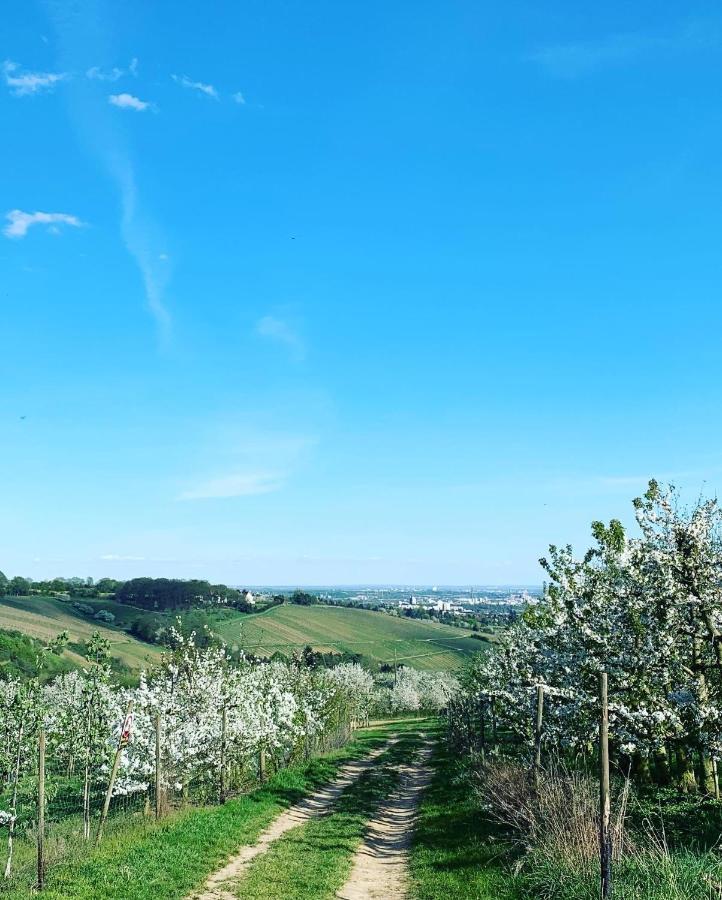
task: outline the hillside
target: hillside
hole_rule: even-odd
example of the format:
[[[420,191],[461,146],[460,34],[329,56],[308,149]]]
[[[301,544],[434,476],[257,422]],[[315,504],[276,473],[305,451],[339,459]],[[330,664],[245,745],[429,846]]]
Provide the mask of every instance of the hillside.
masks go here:
[[[0,629],[16,631],[47,642],[65,629],[68,633],[71,644],[62,655],[75,665],[83,663],[83,658],[77,651],[95,630],[110,641],[113,655],[130,668],[137,670],[160,656],[160,648],[141,642],[125,632],[117,625],[106,625],[76,611],[70,601],[44,596],[0,598]],[[130,620],[139,612],[108,600],[82,601],[98,609],[105,609],[116,615],[116,621],[121,625]]]
[[[269,656],[278,650],[287,656],[309,644],[316,650],[359,653],[372,665],[394,662],[394,650],[398,662],[429,671],[458,669],[475,653],[489,645],[485,642],[468,637],[466,632],[446,625],[390,616],[380,612],[319,605],[303,606],[284,604],[258,614],[245,615],[219,622],[215,629],[230,646],[235,646],[257,655]]]
[[[247,614],[225,609],[210,614],[213,631],[233,649],[241,648],[257,656],[270,656],[277,651],[287,656],[309,645],[316,650],[359,653],[370,666],[394,663],[394,650],[398,661],[427,671],[452,670],[460,668],[470,655],[488,646],[487,642],[468,637],[467,632],[446,625],[391,616],[378,612],[337,607],[284,604],[257,614]],[[77,651],[95,630],[111,642],[113,656],[135,671],[158,658],[162,648],[140,641],[124,630],[136,619],[151,614],[107,599],[81,601],[96,610],[104,609],[116,615],[115,625],[107,625],[77,611],[71,601],[47,596],[0,597],[0,628],[19,632],[46,641],[67,629],[71,643],[63,656],[76,666],[84,661]],[[172,622],[173,614],[166,613],[167,622]]]

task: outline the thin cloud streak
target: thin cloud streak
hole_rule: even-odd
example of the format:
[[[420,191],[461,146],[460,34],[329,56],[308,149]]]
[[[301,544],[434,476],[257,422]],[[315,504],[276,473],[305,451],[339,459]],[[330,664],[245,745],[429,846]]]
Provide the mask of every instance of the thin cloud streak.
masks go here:
[[[292,351],[294,356],[299,360],[304,358],[306,354],[306,348],[304,342],[296,332],[286,321],[269,315],[264,317],[259,320],[256,326],[256,333],[261,336],[272,340],[284,345]]]
[[[204,94],[216,100],[219,99],[218,93],[215,87],[210,84],[192,80],[185,75],[180,76],[174,74],[170,77],[177,83],[184,87]]]
[[[613,34],[599,40],[580,41],[550,45],[540,48],[526,57],[528,61],[538,64],[557,77],[573,78],[602,69],[631,64],[662,55],[668,56],[718,46],[722,37],[719,22],[692,21],[669,33],[635,32]]]
[[[286,477],[278,473],[256,472],[235,472],[210,479],[182,492],[176,499],[180,500],[219,499],[266,494],[280,490]]]
[[[145,557],[141,556],[117,554],[113,553],[108,553],[100,556],[99,558],[104,561],[144,561]]]
[[[171,265],[158,261],[158,255],[166,249],[167,241],[140,201],[134,162],[120,117],[111,111],[107,96],[97,90],[96,82],[100,79],[86,78],[73,79],[70,90],[65,93],[79,133],[91,153],[98,157],[117,186],[120,197],[120,230],[124,244],[140,270],[147,308],[155,320],[161,345],[169,343],[171,329],[171,317],[164,300],[164,292],[171,274]],[[88,53],[107,45],[107,29],[94,0],[78,0],[70,6],[59,0],[46,0],[57,34],[63,68],[70,70],[77,68],[88,73]],[[132,59],[128,72],[133,75],[137,74],[137,59]],[[114,71],[102,66],[95,66],[99,72]]]
[[[149,246],[152,242],[140,216],[138,206],[138,196],[134,168],[128,157],[116,152],[110,152],[108,161],[110,170],[119,188],[121,196],[121,231],[127,249],[138,265],[143,279],[147,304],[158,325],[161,342],[165,344],[169,341],[172,322],[170,314],[164,302],[164,290],[168,279],[167,266],[158,266],[158,254]]]

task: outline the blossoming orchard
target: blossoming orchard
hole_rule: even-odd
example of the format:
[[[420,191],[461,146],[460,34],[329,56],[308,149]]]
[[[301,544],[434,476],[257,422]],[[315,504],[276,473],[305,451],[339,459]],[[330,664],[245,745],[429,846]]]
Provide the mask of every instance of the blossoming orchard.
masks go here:
[[[570,547],[550,547],[549,557],[540,561],[549,578],[541,602],[529,607],[501,639],[498,653],[477,657],[465,678],[465,690],[453,704],[452,726],[463,743],[463,733],[479,736],[480,703],[494,728],[515,736],[531,749],[535,740],[535,706],[538,687],[543,688],[543,750],[570,756],[595,750],[599,719],[599,673],[608,672],[610,745],[619,768],[637,779],[676,784],[686,792],[702,791],[720,796],[716,765],[722,753],[722,514],[716,500],[701,501],[689,510],[682,507],[673,487],[663,489],[653,480],[646,494],[634,502],[640,537],[628,537],[619,521],[593,523],[594,546],[580,559],[575,558]]]
[[[37,761],[39,736],[42,732],[50,777],[46,802],[58,821],[64,818],[86,841],[99,839],[106,814],[131,809],[161,816],[169,806],[221,801],[263,780],[271,772],[345,741],[352,730],[376,710],[380,713],[441,709],[457,685],[451,676],[425,674],[402,668],[388,684],[377,681],[357,663],[346,663],[330,669],[312,669],[286,662],[233,662],[224,647],[199,648],[194,639],[172,632],[170,649],[156,668],[142,674],[137,688],[119,688],[112,683],[108,644],[96,635],[87,645],[88,667],[44,683],[39,679],[0,682],[0,783],[4,787],[5,808],[0,808],[0,826],[7,828],[6,878],[13,870],[14,840],[37,822]]]

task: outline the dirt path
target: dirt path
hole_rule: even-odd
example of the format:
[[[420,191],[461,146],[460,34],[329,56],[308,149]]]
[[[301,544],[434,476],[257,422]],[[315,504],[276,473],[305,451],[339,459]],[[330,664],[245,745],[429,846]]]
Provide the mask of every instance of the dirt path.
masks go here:
[[[434,746],[428,742],[416,762],[400,767],[401,779],[397,789],[380,808],[368,827],[367,836],[355,856],[351,873],[346,883],[337,893],[339,900],[400,900],[408,894],[407,857],[418,804],[432,777],[432,771],[426,764]]]
[[[260,836],[255,844],[242,847],[236,855],[222,868],[211,875],[205,885],[201,890],[190,895],[186,900],[236,900],[237,895],[230,890],[229,882],[237,880],[255,857],[265,852],[272,843],[288,831],[327,811],[335,802],[343,791],[351,784],[367,769],[371,767],[376,759],[399,739],[393,736],[384,746],[373,751],[364,758],[344,766],[339,772],[337,778],[316,792],[278,816]]]

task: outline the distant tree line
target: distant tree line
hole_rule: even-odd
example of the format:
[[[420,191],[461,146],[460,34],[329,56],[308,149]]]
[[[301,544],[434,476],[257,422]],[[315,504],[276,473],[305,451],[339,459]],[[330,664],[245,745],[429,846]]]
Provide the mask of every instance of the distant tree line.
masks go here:
[[[245,592],[222,584],[212,584],[204,580],[193,579],[189,580],[141,577],[129,580],[121,584],[115,594],[116,602],[154,611],[189,609],[193,607],[220,605],[233,607],[245,611],[250,611],[252,607],[245,598]]]
[[[19,576],[8,578],[0,571],[0,595],[25,596],[32,594],[39,594],[50,595],[62,593],[71,594],[76,597],[84,597],[91,598],[114,594],[122,582],[112,578],[102,578],[96,582],[91,578],[72,577],[68,578],[56,578],[48,580],[36,580]]]

